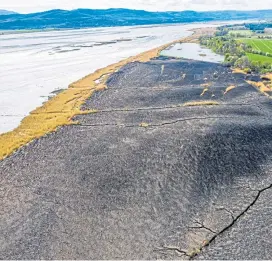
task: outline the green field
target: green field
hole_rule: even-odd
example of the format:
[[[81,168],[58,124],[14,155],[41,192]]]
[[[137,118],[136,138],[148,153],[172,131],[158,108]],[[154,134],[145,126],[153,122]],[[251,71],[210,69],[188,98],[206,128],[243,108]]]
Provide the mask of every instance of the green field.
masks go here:
[[[241,41],[251,46],[252,46],[252,48],[258,51],[262,51],[263,52],[272,54],[272,40],[262,39],[239,39],[239,41]]]
[[[268,62],[272,64],[272,57],[269,57],[261,55],[249,53],[247,53],[247,57],[248,57],[250,61],[259,61],[263,63],[264,63]]]

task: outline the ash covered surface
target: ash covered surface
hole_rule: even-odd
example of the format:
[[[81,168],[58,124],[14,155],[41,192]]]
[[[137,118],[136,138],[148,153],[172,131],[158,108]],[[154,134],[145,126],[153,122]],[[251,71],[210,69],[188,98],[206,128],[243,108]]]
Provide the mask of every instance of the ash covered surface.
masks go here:
[[[84,109],[98,109],[97,113],[77,116],[78,125],[64,127],[23,147],[14,154],[0,162],[2,209],[0,258],[5,259],[182,259],[196,258],[215,259],[271,259],[271,224],[271,200],[268,200],[272,182],[271,164],[272,142],[271,100],[246,83],[245,75],[232,73],[230,69],[219,64],[173,59],[155,59],[147,63],[130,63],[111,76],[107,83],[108,89],[97,93],[85,102]],[[213,105],[204,105],[204,101],[214,101]],[[236,85],[232,90],[226,91],[230,85]]]

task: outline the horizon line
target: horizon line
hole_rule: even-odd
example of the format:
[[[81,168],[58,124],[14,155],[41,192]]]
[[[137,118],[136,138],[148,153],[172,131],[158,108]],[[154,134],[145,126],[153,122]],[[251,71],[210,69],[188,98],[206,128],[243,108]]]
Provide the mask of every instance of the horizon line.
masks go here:
[[[25,15],[30,14],[41,13],[59,10],[60,11],[70,11],[68,12],[79,10],[118,10],[116,9],[124,10],[139,11],[143,11],[151,13],[157,13],[176,12],[195,12],[199,13],[208,12],[232,12],[245,12],[268,11],[272,11],[272,9],[250,9],[246,10],[234,9],[228,9],[208,10],[195,10],[191,9],[177,10],[168,10],[162,11],[158,10],[156,11],[141,9],[136,9],[118,7],[114,8],[90,8],[78,7],[80,8],[70,9],[62,9],[60,8],[48,9],[41,11],[37,11],[25,13],[21,13],[17,11],[10,9],[1,9],[0,7],[0,10],[6,11],[13,12],[17,14]]]

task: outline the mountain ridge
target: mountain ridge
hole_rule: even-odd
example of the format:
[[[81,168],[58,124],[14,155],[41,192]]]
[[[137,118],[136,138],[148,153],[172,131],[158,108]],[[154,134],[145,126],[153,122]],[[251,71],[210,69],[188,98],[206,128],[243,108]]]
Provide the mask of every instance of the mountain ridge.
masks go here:
[[[0,15],[5,15],[18,14],[16,12],[3,9],[0,9]]]
[[[121,8],[99,9],[88,9],[81,8],[72,10],[55,9],[41,12],[26,14],[18,14],[18,13],[6,15],[0,15],[0,30],[27,29],[39,29],[54,28],[58,29],[73,28],[102,27],[125,26],[158,24],[181,23],[198,22],[221,21],[235,20],[258,19],[272,19],[272,9],[251,11],[231,11],[227,10],[219,11],[206,11],[199,12],[191,10],[182,11],[152,12],[141,10],[136,10]]]

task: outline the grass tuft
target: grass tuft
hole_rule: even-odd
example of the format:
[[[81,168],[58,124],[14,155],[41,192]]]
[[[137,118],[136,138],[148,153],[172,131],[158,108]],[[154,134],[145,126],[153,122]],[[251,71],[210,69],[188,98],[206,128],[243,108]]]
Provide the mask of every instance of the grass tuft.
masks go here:
[[[201,87],[203,87],[207,88],[211,86],[212,84],[210,81],[209,83],[205,83],[201,84]]]
[[[225,96],[229,91],[230,91],[236,88],[236,86],[234,85],[230,85],[232,86],[227,87],[224,93]]]
[[[234,68],[232,71],[233,73],[242,74],[248,74],[243,70],[238,68]]]
[[[207,89],[206,87],[201,94],[200,95],[200,96],[204,96],[205,93],[209,91],[208,87]]]
[[[147,123],[143,122],[138,125],[141,127],[142,127],[146,128],[150,125]]]
[[[261,78],[264,79],[268,79],[272,81],[272,73],[267,73],[269,74],[262,75]]]
[[[268,85],[266,85],[262,82],[247,81],[247,83],[257,88],[260,92],[269,97],[271,96],[266,92],[271,92],[272,90],[272,88]]]
[[[215,105],[219,105],[219,102],[215,101],[194,101],[190,102],[187,102],[183,104],[184,107],[189,106],[204,106]]]

